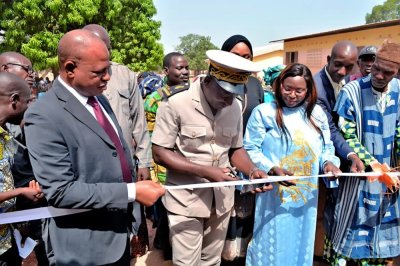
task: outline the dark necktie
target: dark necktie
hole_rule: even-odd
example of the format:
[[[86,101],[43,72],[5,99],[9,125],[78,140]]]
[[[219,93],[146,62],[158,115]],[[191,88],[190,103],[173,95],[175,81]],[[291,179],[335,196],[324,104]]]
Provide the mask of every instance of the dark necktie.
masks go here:
[[[103,112],[97,100],[93,97],[89,97],[87,103],[93,107],[96,118],[101,127],[102,127],[114,144],[119,157],[122,171],[123,175],[123,180],[127,183],[131,183],[132,181],[131,171],[122,146],[120,139],[114,129],[112,125]]]

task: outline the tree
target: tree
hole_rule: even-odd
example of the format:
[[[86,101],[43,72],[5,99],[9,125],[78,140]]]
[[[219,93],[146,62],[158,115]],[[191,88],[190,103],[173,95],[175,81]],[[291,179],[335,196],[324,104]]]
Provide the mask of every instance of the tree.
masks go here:
[[[157,70],[161,64],[163,55],[163,48],[159,41],[161,37],[160,30],[161,22],[152,19],[157,12],[152,0],[27,0],[6,0],[0,7],[0,28],[5,31],[5,41],[0,44],[0,51],[15,51],[20,52],[26,56],[32,61],[34,68],[39,70],[49,68],[56,70],[58,66],[56,53],[58,42],[65,33],[73,29],[81,28],[85,25],[93,23],[101,25],[108,30],[112,44],[112,60],[127,65],[134,71]]]
[[[371,13],[367,13],[366,18],[366,24],[371,23],[380,22],[384,21],[397,19],[400,18],[400,0],[386,0],[382,5],[378,5],[374,6]]]
[[[188,61],[190,69],[197,71],[207,69],[206,56],[206,51],[212,49],[218,49],[218,47],[211,42],[211,37],[207,36],[203,36],[195,34],[189,34],[180,38],[180,44],[176,47],[176,50],[184,54]]]

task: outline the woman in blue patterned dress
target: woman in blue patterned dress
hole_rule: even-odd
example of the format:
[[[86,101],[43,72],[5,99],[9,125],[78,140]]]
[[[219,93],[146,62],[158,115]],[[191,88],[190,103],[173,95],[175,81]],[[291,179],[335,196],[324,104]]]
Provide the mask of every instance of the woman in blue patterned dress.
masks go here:
[[[301,175],[308,176],[331,172],[335,174],[339,172],[339,159],[334,156],[334,148],[330,138],[328,121],[323,111],[316,103],[317,95],[311,72],[304,64],[294,64],[286,67],[282,72],[274,84],[276,98],[274,102],[262,104],[255,108],[248,122],[244,141],[244,145],[254,163],[261,169],[267,172],[271,171],[283,175]],[[297,180],[292,183],[287,182],[275,184],[273,191],[258,194],[256,199],[255,222],[253,237],[249,245],[246,260],[246,265],[312,265],[317,211],[317,177],[311,177]],[[325,180],[328,186],[334,186],[336,182]]]

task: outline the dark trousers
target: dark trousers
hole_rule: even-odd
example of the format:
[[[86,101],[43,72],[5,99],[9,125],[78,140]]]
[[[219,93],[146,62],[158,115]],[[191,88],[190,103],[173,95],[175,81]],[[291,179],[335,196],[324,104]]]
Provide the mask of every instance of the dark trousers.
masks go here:
[[[22,262],[22,260],[20,256],[19,255],[17,246],[14,239],[13,240],[13,244],[11,248],[1,255],[0,256],[0,266],[21,266]]]
[[[167,212],[160,198],[156,203],[156,208],[158,219],[157,227],[154,242],[154,247],[155,247],[162,250],[163,251],[163,255],[165,260],[172,260],[172,249],[169,238],[169,228],[168,221]]]

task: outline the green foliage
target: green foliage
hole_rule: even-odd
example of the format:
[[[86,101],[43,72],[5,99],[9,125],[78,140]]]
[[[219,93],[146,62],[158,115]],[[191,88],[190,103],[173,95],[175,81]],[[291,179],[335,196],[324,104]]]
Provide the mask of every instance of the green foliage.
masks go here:
[[[386,0],[382,5],[378,5],[374,6],[371,13],[367,13],[366,18],[366,22],[367,24],[372,23],[398,19],[400,18],[400,0]]]
[[[180,38],[180,44],[176,48],[176,50],[184,54],[188,61],[190,69],[195,70],[205,70],[208,66],[206,62],[206,51],[212,49],[218,49],[218,47],[211,42],[211,37],[207,36],[203,36],[195,34],[189,34]]]
[[[108,30],[112,44],[112,60],[126,65],[135,71],[156,70],[160,68],[163,56],[163,48],[159,41],[161,37],[160,30],[161,22],[152,19],[157,12],[152,0],[13,0],[0,1],[0,29],[5,30],[5,41],[0,44],[0,52],[7,51],[19,51],[31,60],[35,69],[40,70],[48,68],[57,69],[57,47],[59,39],[68,31],[79,28],[92,23],[101,25]]]

